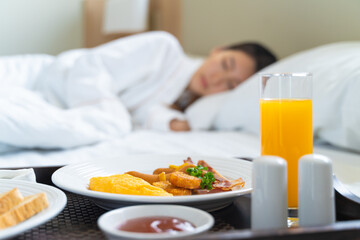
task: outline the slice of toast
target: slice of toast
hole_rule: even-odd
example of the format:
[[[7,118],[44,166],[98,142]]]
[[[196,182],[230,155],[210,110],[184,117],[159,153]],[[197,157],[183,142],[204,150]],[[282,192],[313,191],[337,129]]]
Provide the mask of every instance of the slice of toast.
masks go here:
[[[23,201],[18,204],[8,211],[0,215],[0,229],[6,228],[17,224],[31,217],[37,213],[48,207],[49,204],[45,193],[37,193],[39,194],[29,195],[31,196],[26,196]]]
[[[13,188],[13,189],[0,195],[0,215],[1,215],[11,209],[15,206],[19,204],[24,198],[20,191],[19,192],[18,188]]]

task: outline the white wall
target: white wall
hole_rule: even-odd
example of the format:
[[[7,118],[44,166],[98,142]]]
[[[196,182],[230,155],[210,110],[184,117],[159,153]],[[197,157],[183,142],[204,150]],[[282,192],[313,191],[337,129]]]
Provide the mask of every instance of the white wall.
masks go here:
[[[64,50],[81,47],[83,42],[82,13],[82,0],[0,0],[0,55],[7,55],[29,53],[38,53],[57,54]]]
[[[183,44],[186,51],[193,54],[207,54],[211,48],[215,46],[250,40],[260,41],[275,51],[279,57],[284,57],[299,51],[327,43],[348,40],[360,40],[360,0],[183,0]],[[0,55],[5,55],[27,53],[41,53],[56,54],[62,51],[83,46],[83,19],[82,8],[83,0],[0,0]]]
[[[184,24],[183,43],[186,51],[195,54],[207,54],[212,47],[237,42],[251,40],[257,40],[267,45],[276,52],[279,57],[284,57],[299,51],[327,43],[350,40],[356,40],[360,41],[360,0],[184,0],[183,8],[184,20]]]

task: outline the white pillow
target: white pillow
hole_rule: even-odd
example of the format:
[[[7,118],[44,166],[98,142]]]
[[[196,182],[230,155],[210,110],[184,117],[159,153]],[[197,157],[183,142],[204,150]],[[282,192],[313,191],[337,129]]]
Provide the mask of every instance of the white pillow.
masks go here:
[[[192,104],[186,109],[185,114],[186,118],[189,123],[191,130],[207,130],[213,127],[214,120],[217,116],[217,115],[225,101],[229,96],[229,92],[222,93],[216,94],[201,98]]]
[[[342,42],[319,47],[302,52],[286,58],[263,69],[262,72],[309,72],[313,73],[313,120],[314,136],[329,143],[354,150],[360,151],[360,46],[360,42]],[[232,129],[242,129],[259,134],[259,87],[258,74],[255,74],[244,83],[228,94],[228,98],[224,102],[214,121],[214,125],[215,129],[227,130]]]

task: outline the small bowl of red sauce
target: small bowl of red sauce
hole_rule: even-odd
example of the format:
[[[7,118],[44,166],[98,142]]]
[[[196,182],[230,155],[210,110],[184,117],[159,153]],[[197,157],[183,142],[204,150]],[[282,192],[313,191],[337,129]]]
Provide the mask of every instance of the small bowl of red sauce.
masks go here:
[[[109,239],[162,239],[181,238],[202,233],[210,229],[214,223],[214,218],[208,213],[202,210],[190,207],[175,205],[140,205],[121,208],[110,211],[102,215],[98,220],[98,225],[102,231],[106,234]]]

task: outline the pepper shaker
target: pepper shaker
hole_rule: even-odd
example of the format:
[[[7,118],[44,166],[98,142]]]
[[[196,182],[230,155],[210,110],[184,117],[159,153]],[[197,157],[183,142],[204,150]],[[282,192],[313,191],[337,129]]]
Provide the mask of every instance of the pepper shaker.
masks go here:
[[[332,162],[328,157],[317,154],[309,154],[300,158],[299,163],[299,225],[303,227],[310,226],[318,226],[331,224],[335,222],[335,207],[334,198]]]
[[[252,176],[253,180],[253,191],[251,195],[251,226],[253,230],[262,229],[266,229],[287,228],[287,164],[285,160],[279,157],[273,156],[261,156],[253,160],[253,172]]]

